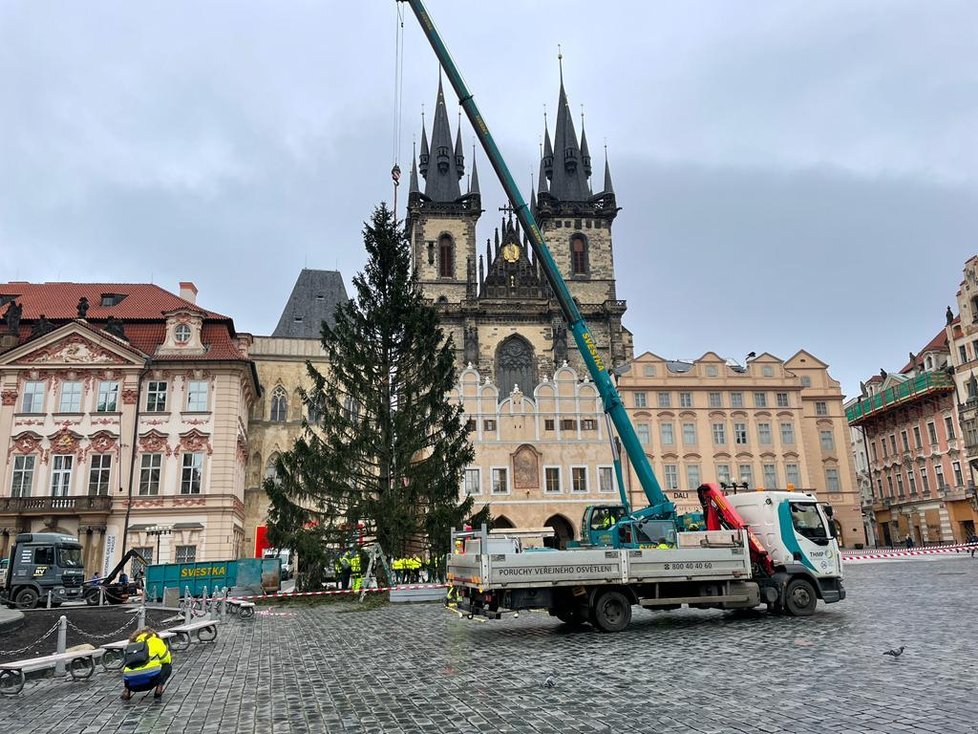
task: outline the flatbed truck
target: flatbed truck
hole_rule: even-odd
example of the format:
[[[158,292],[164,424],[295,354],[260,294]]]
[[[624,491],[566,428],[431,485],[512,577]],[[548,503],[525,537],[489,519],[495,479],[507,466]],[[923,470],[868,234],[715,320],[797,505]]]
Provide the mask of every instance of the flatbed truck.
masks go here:
[[[618,632],[629,625],[633,606],[662,610],[686,607],[704,609],[751,609],[764,605],[773,613],[804,617],[814,613],[818,600],[831,604],[845,598],[838,545],[824,509],[812,493],[780,492],[748,492],[723,498],[744,518],[746,527],[679,532],[638,547],[583,546],[564,550],[523,550],[517,538],[491,537],[485,530],[453,533],[452,552],[447,561],[449,596],[460,612],[497,619],[506,611],[543,609],[567,624],[591,624],[604,632]],[[760,536],[766,556],[756,551]],[[710,490],[700,496],[715,497]]]

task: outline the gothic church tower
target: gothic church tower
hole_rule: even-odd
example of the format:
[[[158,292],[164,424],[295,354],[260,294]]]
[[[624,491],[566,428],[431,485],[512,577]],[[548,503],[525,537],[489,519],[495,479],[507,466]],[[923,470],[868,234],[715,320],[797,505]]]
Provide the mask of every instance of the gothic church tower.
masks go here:
[[[459,367],[472,366],[498,386],[500,400],[507,398],[516,386],[526,396],[566,361],[583,376],[587,370],[567,330],[562,313],[526,239],[512,215],[504,216],[492,238],[486,240],[484,255],[477,252],[476,226],[483,210],[474,160],[468,191],[463,195],[460,184],[464,171],[460,129],[456,131],[454,146],[440,80],[430,143],[423,128],[419,156],[412,163],[406,225],[412,251],[414,276],[426,297],[439,312],[444,330],[454,339]],[[616,299],[610,225],[618,211],[606,162],[604,189],[595,196],[590,190],[591,161],[585,134],[577,139],[561,76],[559,112],[554,137],[557,155],[547,130],[539,190],[531,195],[531,205],[554,257],[593,334],[606,364],[615,365],[632,358],[631,334],[620,325],[626,304]],[[419,186],[418,173],[425,181],[423,194]]]
[[[411,244],[414,276],[427,298],[437,303],[459,303],[466,299],[475,297],[475,259],[476,225],[482,212],[477,173],[474,164],[467,194],[461,194],[460,181],[464,174],[464,160],[461,138],[461,125],[457,128],[454,146],[441,81],[439,81],[430,148],[426,128],[422,128],[420,155],[416,161],[412,160],[406,225]],[[419,189],[418,172],[425,181],[424,193]]]

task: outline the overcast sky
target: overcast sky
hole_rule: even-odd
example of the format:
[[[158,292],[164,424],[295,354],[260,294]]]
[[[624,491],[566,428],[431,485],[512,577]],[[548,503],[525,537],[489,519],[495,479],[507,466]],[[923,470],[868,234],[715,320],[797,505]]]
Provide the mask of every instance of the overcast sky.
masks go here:
[[[619,292],[637,348],[672,358],[694,358],[711,349],[731,359],[766,350],[784,359],[804,347],[826,362],[849,394],[881,367],[897,369],[938,331],[960,282],[962,265],[978,248],[978,3],[973,0],[752,1],[429,0],[428,5],[518,182],[537,172],[544,104],[553,114],[558,93],[557,44],[563,47],[565,84],[575,114],[583,104],[591,150],[599,171],[606,140],[621,211],[613,229]],[[362,265],[361,224],[380,200],[390,201],[394,134],[395,3],[391,0],[98,2],[6,0],[0,3],[0,280],[154,282],[175,291],[181,279],[197,283],[201,305],[232,316],[239,331],[270,334],[301,267],[339,269],[348,283]],[[405,182],[422,107],[433,109],[438,64],[410,14],[405,19],[401,153]],[[480,150],[484,214],[479,241],[491,236],[503,197]],[[474,136],[466,123],[462,131],[469,160]]]

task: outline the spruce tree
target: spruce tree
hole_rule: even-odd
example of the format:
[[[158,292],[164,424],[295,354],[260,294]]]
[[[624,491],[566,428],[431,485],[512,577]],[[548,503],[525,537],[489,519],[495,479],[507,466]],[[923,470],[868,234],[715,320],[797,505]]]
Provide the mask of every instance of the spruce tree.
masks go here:
[[[441,330],[435,310],[425,303],[419,288],[411,279],[409,242],[391,212],[383,203],[364,227],[364,244],[369,258],[363,271],[354,278],[355,297],[336,309],[334,326],[322,323],[322,345],[329,361],[326,373],[306,363],[313,388],[303,393],[303,401],[321,420],[306,428],[291,450],[279,456],[276,480],[265,480],[270,501],[269,540],[274,546],[294,548],[306,562],[331,563],[331,554],[348,547],[360,537],[375,538],[389,557],[399,557],[423,544],[436,561],[449,551],[449,532],[471,514],[472,498],[458,499],[464,467],[473,461],[474,451],[462,420],[462,406],[448,397],[457,380],[452,343]],[[475,521],[483,521],[489,514],[484,508]]]

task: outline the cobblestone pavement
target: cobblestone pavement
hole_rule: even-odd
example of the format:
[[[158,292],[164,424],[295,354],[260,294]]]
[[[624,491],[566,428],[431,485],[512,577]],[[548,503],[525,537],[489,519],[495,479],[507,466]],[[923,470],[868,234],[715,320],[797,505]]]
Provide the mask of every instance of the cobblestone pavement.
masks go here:
[[[163,701],[119,701],[119,675],[100,673],[87,682],[31,681],[21,696],[0,698],[0,729],[5,732],[69,732],[73,734],[163,732],[578,732],[846,733],[861,732],[959,734],[978,732],[978,709],[975,640],[978,558],[858,566],[847,571],[848,599],[807,619],[776,618],[761,614],[746,619],[716,612],[636,613],[632,626],[616,636],[567,628],[540,612],[484,623],[460,619],[437,605],[391,605],[368,611],[350,611],[350,604],[321,607],[282,606],[262,612],[252,621],[234,620],[222,627],[217,643],[198,645],[176,656],[174,677]],[[897,644],[908,648],[898,661],[881,654]],[[543,685],[548,674],[557,676],[554,689]]]

